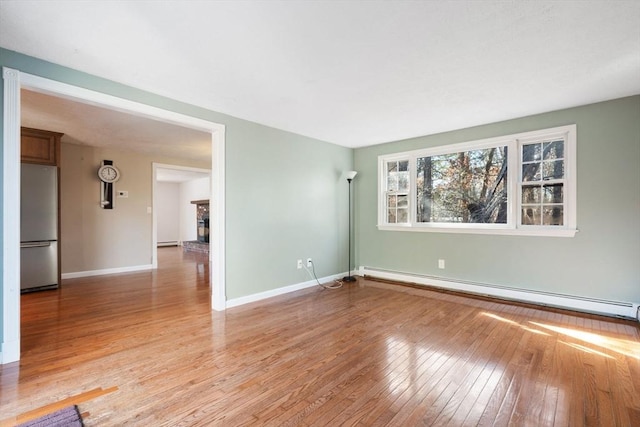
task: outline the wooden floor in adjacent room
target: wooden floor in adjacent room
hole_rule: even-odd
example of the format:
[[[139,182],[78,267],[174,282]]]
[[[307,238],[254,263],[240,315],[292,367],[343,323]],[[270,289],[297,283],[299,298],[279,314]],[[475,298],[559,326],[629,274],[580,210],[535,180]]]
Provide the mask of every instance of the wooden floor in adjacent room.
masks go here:
[[[334,291],[316,287],[221,312],[211,312],[208,265],[202,255],[183,254],[179,248],[160,248],[160,268],[156,271],[66,280],[60,290],[22,295],[22,361],[0,367],[0,423],[40,409],[76,402],[87,426],[240,426],[244,425],[331,426],[351,425],[370,426],[508,426],[640,426],[640,339],[638,323],[473,298],[452,294],[387,285],[361,279]]]

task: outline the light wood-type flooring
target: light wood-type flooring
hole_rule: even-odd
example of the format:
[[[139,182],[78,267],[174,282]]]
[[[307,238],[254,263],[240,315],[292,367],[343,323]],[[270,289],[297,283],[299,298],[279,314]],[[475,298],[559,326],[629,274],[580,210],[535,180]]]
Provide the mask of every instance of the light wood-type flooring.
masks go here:
[[[22,360],[0,368],[0,420],[17,419],[21,414],[58,404],[77,403],[87,426],[343,426],[584,426],[640,426],[640,343],[638,323],[595,316],[379,283],[363,279],[334,291],[315,287],[221,312],[211,312],[208,265],[201,255],[183,254],[179,248],[161,248],[158,271],[66,280],[61,290],[22,295]]]

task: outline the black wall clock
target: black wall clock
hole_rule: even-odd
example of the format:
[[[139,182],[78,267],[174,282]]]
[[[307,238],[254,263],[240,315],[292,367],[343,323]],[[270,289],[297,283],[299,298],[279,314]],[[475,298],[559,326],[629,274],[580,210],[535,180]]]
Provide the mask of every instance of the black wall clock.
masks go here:
[[[113,209],[113,184],[120,179],[120,171],[113,165],[113,161],[109,160],[103,160],[101,167],[98,170],[98,176],[101,181],[101,207],[104,209]]]

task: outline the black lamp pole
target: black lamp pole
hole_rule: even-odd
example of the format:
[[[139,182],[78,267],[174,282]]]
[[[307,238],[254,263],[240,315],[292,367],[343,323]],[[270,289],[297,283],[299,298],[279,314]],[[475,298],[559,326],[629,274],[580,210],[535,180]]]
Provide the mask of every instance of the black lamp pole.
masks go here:
[[[351,274],[351,184],[353,177],[349,178],[347,178],[349,189],[348,196],[348,200],[349,204],[348,209],[349,216],[348,221],[348,247],[349,245],[348,252],[349,250],[348,257],[349,263],[348,268],[349,272],[347,277],[346,275],[343,279],[344,282],[354,282],[357,280]],[[354,175],[355,177],[355,172]]]

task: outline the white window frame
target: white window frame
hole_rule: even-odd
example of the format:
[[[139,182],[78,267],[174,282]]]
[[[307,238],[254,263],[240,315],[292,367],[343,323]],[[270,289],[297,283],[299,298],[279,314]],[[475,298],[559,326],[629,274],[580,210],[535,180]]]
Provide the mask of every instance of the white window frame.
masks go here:
[[[473,141],[378,156],[378,229],[388,231],[404,231],[508,235],[531,236],[574,237],[577,231],[576,203],[577,171],[576,163],[577,129],[576,124]],[[504,146],[508,146],[507,197],[507,224],[467,223],[417,223],[417,211],[416,166],[418,158]],[[564,212],[563,226],[520,225],[521,215],[522,188],[521,177],[522,172],[521,157],[522,145],[537,141],[544,141],[556,138],[563,138],[564,145],[563,214]],[[408,160],[410,174],[409,209],[409,223],[386,223],[386,162]]]

